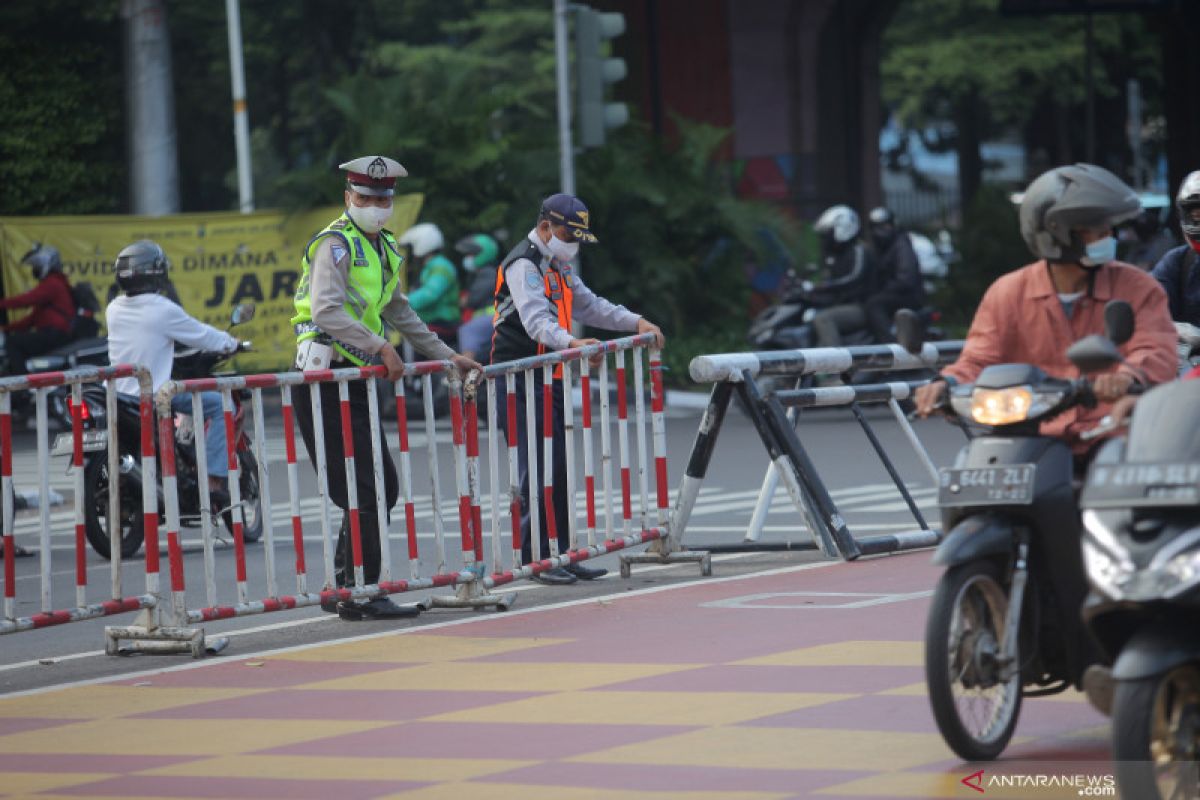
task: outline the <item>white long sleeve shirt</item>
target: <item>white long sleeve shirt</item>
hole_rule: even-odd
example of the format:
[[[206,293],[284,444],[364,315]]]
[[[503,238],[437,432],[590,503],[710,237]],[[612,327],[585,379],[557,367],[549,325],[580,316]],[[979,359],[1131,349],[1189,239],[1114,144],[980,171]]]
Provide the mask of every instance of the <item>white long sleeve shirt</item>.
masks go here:
[[[567,349],[574,336],[559,324],[556,307],[545,295],[542,266],[527,259],[516,259],[505,270],[506,281],[522,325],[529,336],[537,342],[553,350]],[[596,294],[576,275],[572,274],[572,320],[606,330],[622,332],[636,331],[641,316]],[[536,228],[527,235],[542,255],[544,264],[549,262],[550,256],[549,249],[538,236]]]
[[[210,352],[232,352],[239,344],[234,337],[189,316],[183,308],[162,295],[149,293],[132,296],[119,295],[106,307],[109,364],[129,363],[144,366],[150,370],[154,391],[158,389],[170,379],[176,343]],[[115,383],[118,392],[136,395],[140,391],[136,378],[122,378]]]

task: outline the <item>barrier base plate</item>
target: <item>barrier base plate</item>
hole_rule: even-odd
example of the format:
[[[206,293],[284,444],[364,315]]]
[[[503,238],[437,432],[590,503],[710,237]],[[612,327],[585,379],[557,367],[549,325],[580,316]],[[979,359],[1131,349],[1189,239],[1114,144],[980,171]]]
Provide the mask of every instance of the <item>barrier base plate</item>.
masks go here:
[[[711,554],[705,551],[676,551],[671,553],[661,554],[650,552],[635,554],[623,554],[619,556],[621,578],[631,578],[633,564],[660,564],[683,563],[695,563],[699,564],[701,575],[707,577],[712,575]]]

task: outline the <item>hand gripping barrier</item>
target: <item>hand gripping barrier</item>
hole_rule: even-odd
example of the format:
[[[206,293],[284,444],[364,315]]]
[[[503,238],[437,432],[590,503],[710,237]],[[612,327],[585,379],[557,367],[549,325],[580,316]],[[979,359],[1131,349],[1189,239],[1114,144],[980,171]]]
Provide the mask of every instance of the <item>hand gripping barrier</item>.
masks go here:
[[[771,459],[751,521],[742,544],[710,546],[705,552],[735,552],[796,549],[796,544],[774,545],[758,541],[780,477],[813,537],[813,544],[827,556],[852,560],[860,556],[930,546],[939,542],[940,533],[930,528],[860,408],[863,403],[887,403],[922,463],[937,483],[937,472],[900,406],[926,379],[822,388],[800,388],[805,376],[833,373],[848,377],[865,372],[934,369],[957,360],[963,341],[926,343],[919,354],[911,354],[898,345],[884,345],[709,355],[696,357],[689,366],[692,379],[714,385],[691,453],[670,524],[673,533],[662,553],[628,557],[629,562],[673,560],[681,553],[681,539],[706,473],[733,393],[738,393]],[[919,525],[919,531],[881,536],[853,537],[796,433],[798,410],[803,407],[849,407]],[[759,376],[781,376],[795,380],[797,389],[763,394],[755,380]]]
[[[653,548],[668,538],[669,497],[661,358],[650,333],[490,366],[482,377],[486,387],[493,573],[483,579],[483,586],[489,589],[559,567],[650,542]],[[522,504],[519,474],[519,449],[524,444],[530,463],[539,449],[546,465],[541,487],[532,486],[537,471],[529,469],[530,562],[523,564],[521,520]],[[577,490],[574,393],[573,381],[578,370],[581,405],[585,546],[580,540]],[[554,507],[554,467],[564,466],[568,548],[560,552],[557,515],[546,512]],[[648,351],[651,398],[650,422],[655,480],[654,526],[651,522],[643,351]],[[565,465],[557,465],[553,446],[554,372],[561,367],[562,421]],[[632,377],[637,454],[638,515],[635,520],[628,381]],[[620,528],[613,517],[618,502],[614,493],[611,388],[615,389]],[[502,448],[497,433],[506,429],[514,434],[506,439],[508,462],[507,484],[501,484],[499,454]],[[589,359],[601,358],[598,368],[599,420],[595,420]],[[507,495],[511,537],[507,539],[501,528],[501,485]],[[600,427],[599,477],[603,496],[597,497],[595,428]],[[473,394],[481,384],[472,375],[467,386],[467,409],[474,406]],[[538,371],[541,375],[542,428],[536,426]],[[518,441],[518,417],[525,414],[526,441]],[[541,553],[541,526],[546,525],[549,553]],[[524,388],[524,409],[518,408],[518,376]],[[504,400],[498,401],[497,382],[504,382]],[[609,356],[614,361],[615,379],[610,385]],[[469,444],[469,466],[479,447]],[[632,376],[626,366],[626,352],[632,357]],[[690,560],[701,561],[704,556],[688,554]],[[473,426],[468,427],[469,438],[477,436]],[[473,471],[468,482],[477,486]],[[499,414],[505,414],[504,425],[499,424]],[[597,515],[603,512],[603,528]]]
[[[159,588],[159,566],[157,498],[155,492],[144,492],[142,514],[146,547],[145,570],[145,594],[125,597],[122,588],[122,557],[120,545],[111,546],[110,591],[105,599],[89,599],[85,525],[85,503],[92,501],[85,494],[85,472],[82,386],[90,384],[106,383],[106,426],[107,474],[112,477],[136,466],[122,463],[119,451],[117,400],[113,380],[134,377],[139,382],[141,433],[140,446],[141,472],[148,485],[154,485],[156,459],[153,440],[153,408],[150,375],[146,370],[129,364],[102,368],[90,367],[63,372],[41,373],[0,379],[0,473],[2,477],[4,565],[4,604],[0,635],[156,607]],[[12,394],[33,389],[36,412],[37,477],[39,485],[39,509],[37,518],[40,589],[40,612],[24,617],[17,617],[18,590],[15,560],[17,556],[14,484],[14,439],[12,421]],[[55,387],[71,387],[72,454],[70,470],[73,475],[74,574],[75,592],[74,607],[55,610],[51,584],[54,522],[50,512],[48,394]],[[109,492],[106,521],[121,520],[120,492]]]

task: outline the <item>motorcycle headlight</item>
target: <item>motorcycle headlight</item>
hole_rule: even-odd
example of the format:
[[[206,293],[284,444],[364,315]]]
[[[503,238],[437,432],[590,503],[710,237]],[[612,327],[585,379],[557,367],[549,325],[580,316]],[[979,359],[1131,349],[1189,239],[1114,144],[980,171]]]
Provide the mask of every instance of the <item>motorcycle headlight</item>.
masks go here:
[[[1111,598],[1118,599],[1124,596],[1123,586],[1128,582],[1134,571],[1133,564],[1114,556],[1086,538],[1082,543],[1082,549],[1087,576],[1093,586]]]
[[[1035,392],[1029,384],[999,389],[974,388],[970,397],[969,416],[976,422],[983,425],[998,426],[1013,424],[1036,418],[1060,403],[1064,395],[1062,391],[1050,392]]]
[[[1175,594],[1188,588],[1200,582],[1200,550],[1192,550],[1180,554],[1171,559],[1163,568],[1163,572],[1173,584],[1168,590],[1168,594]]]
[[[1086,573],[1092,585],[1116,600],[1125,595],[1125,588],[1136,570],[1132,560],[1117,538],[1108,528],[1099,514],[1090,509],[1083,512],[1082,519],[1087,535],[1081,540]]]

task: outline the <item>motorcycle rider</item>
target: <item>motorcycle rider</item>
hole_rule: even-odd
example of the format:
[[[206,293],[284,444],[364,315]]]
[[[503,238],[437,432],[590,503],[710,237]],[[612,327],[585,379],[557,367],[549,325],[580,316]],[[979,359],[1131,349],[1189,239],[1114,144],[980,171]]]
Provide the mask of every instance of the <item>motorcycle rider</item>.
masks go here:
[[[408,293],[409,304],[430,329],[451,346],[455,346],[457,328],[460,320],[458,275],[455,266],[442,252],[444,245],[444,235],[434,223],[420,223],[408,229],[398,240],[401,246],[407,246],[413,255],[411,266],[420,269],[417,286]]]
[[[1154,267],[1152,273],[1167,294],[1172,319],[1200,326],[1200,270],[1196,267],[1200,259],[1200,169],[1186,176],[1179,189],[1176,199],[1176,206],[1185,243],[1167,252]]]
[[[953,384],[973,382],[986,366],[1003,363],[1030,363],[1057,377],[1078,377],[1078,371],[1064,355],[1070,344],[1086,335],[1104,333],[1104,305],[1111,299],[1124,299],[1135,309],[1135,335],[1120,348],[1126,361],[1112,371],[1095,377],[1092,384],[1099,403],[1095,409],[1075,408],[1042,425],[1042,435],[1067,438],[1079,458],[1085,456],[1091,443],[1080,442],[1078,434],[1095,426],[1132,384],[1152,385],[1173,379],[1176,368],[1175,332],[1168,313],[1166,297],[1153,279],[1138,268],[1115,261],[1114,226],[1140,212],[1136,193],[1113,174],[1095,165],[1077,164],[1051,169],[1031,183],[1020,205],[1020,232],[1038,261],[996,279],[979,304],[960,358],[930,383],[916,390],[917,413],[928,416]]]
[[[874,257],[860,240],[861,224],[858,213],[846,205],[836,205],[824,210],[813,227],[820,239],[823,265],[829,277],[825,282],[814,286],[806,281],[803,287],[813,303],[824,308],[812,319],[819,347],[836,347],[841,345],[841,335],[863,329],[867,324],[864,302],[875,287],[876,267]]]
[[[30,308],[31,312],[19,320],[0,327],[8,335],[5,339],[9,375],[25,374],[27,358],[48,352],[70,342],[76,309],[69,281],[65,275],[58,249],[36,242],[34,247],[22,257],[22,263],[30,267],[38,283],[32,290],[0,300],[0,310]]]
[[[473,359],[489,351],[492,333],[492,317],[494,313],[494,290],[500,257],[499,244],[492,236],[484,233],[475,233],[461,239],[455,245],[456,251],[463,255],[462,268],[469,277],[469,282],[462,301],[463,317],[468,319],[458,329],[458,342],[461,352]]]
[[[892,341],[892,323],[896,311],[902,308],[919,309],[925,302],[924,284],[918,259],[909,236],[897,226],[894,213],[886,207],[877,207],[868,214],[868,221],[870,236],[878,262],[878,280],[881,288],[865,300],[864,306],[868,325],[876,342],[883,343]]]
[[[1147,207],[1136,217],[1121,228],[1119,239],[1128,242],[1128,247],[1123,260],[1147,271],[1152,270],[1165,254],[1177,246],[1177,240],[1170,228],[1164,225],[1167,209],[1155,207]]]
[[[167,286],[170,263],[161,247],[151,240],[139,240],[122,249],[115,260],[116,282],[122,292],[110,302],[106,311],[109,360],[111,364],[131,363],[145,366],[150,372],[154,392],[170,380],[176,343],[211,352],[231,353],[237,349],[238,341],[227,333],[194,319],[183,308],[162,294]],[[224,510],[230,503],[227,487],[228,463],[221,393],[201,392],[203,414],[206,424],[205,441],[211,501],[216,510]],[[189,415],[193,412],[191,394],[180,394],[172,399],[172,410]],[[139,392],[137,378],[117,379],[117,392],[135,395]]]

